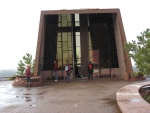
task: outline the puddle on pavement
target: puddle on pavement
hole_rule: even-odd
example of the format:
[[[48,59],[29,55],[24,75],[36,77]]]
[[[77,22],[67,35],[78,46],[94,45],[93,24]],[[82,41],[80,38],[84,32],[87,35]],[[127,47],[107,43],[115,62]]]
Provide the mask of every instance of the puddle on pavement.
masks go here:
[[[23,97],[23,99],[28,99],[32,97],[30,97]]]
[[[24,100],[27,102],[31,101],[33,100]]]
[[[128,99],[129,100],[126,99],[122,100],[118,100],[118,102],[129,103],[136,103],[140,102],[140,100],[135,98],[131,99],[132,100]]]
[[[45,99],[44,98],[43,94],[45,93],[39,93],[33,94],[25,93],[27,94],[23,94],[22,98],[27,102],[29,101],[41,99]],[[35,97],[28,97],[31,95],[39,95]]]
[[[27,102],[31,101],[33,100],[24,100]]]
[[[18,104],[16,105],[21,104],[22,104],[26,102],[32,101],[38,99],[38,97],[36,98],[37,97],[32,97],[33,94],[29,93],[26,93],[22,94],[18,93],[18,91],[20,92],[24,91],[24,89],[21,89],[17,90],[17,87],[15,90],[12,85],[13,84],[1,85],[0,83],[0,109],[7,106],[11,106],[13,103],[13,105]],[[44,93],[37,93],[37,95],[41,95]],[[32,105],[30,106],[37,106],[34,104]],[[34,95],[36,95],[35,93]]]
[[[35,95],[43,95],[45,93],[38,93]]]
[[[32,104],[28,106],[34,107],[38,106],[36,104]]]
[[[26,102],[31,101],[32,101],[31,98],[32,97],[22,97]]]
[[[39,93],[34,94],[36,95],[43,95],[45,93],[43,92]],[[28,93],[22,95],[34,95],[32,94],[28,94],[30,93],[26,94]]]
[[[135,98],[133,98],[132,100],[131,98],[131,103],[140,102],[140,100]]]
[[[33,95],[31,94],[22,94],[25,95]]]

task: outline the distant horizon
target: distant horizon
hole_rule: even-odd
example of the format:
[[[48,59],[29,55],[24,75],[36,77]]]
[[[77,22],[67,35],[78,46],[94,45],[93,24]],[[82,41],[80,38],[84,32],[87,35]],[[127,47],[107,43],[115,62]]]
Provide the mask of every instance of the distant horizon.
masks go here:
[[[9,68],[5,69],[0,69],[0,71],[3,70],[17,70],[17,67],[16,69],[12,68]]]
[[[8,68],[6,69],[0,69],[0,71],[5,70],[16,70],[17,72],[17,67],[16,69],[14,68]],[[136,67],[136,65],[132,65],[132,67]]]
[[[10,77],[16,75],[17,71],[16,69],[8,69],[4,70],[0,70],[0,78],[6,77]]]

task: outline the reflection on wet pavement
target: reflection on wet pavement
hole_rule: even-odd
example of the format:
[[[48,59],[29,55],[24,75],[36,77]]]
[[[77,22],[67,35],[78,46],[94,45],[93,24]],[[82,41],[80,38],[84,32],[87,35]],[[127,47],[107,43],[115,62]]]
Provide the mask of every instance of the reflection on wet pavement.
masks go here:
[[[32,89],[35,90],[35,92],[37,92],[37,93],[33,93],[31,88],[19,87],[14,87],[12,86],[12,82],[10,81],[9,83],[7,80],[7,84],[0,84],[0,108],[4,108],[6,106],[10,106],[14,104],[18,105],[22,104],[26,102],[35,101],[39,99],[44,99],[43,94],[47,92],[48,91],[38,92],[38,90],[36,91],[36,88]],[[35,107],[36,105],[37,104],[33,104],[28,106],[32,106]],[[30,92],[32,93],[22,93],[25,91],[26,92],[26,90],[29,92]]]
[[[21,100],[14,90],[12,89],[12,85],[10,84],[6,84],[4,85],[0,84],[0,101],[1,99],[0,104],[0,108],[5,107],[3,106],[14,104],[18,104],[22,102],[19,100]]]
[[[92,81],[84,80],[71,81],[69,84],[65,81],[64,80],[56,82],[54,81],[46,81],[46,83],[39,87],[33,87],[29,88],[23,87],[13,87],[11,86],[12,82],[0,82],[0,113],[20,113],[19,109],[20,110],[22,110],[21,113],[28,113],[29,111],[32,113],[36,113],[37,110],[38,112],[39,113],[60,113],[60,112],[64,113],[68,112],[69,113],[115,113],[121,113],[117,105],[116,98],[116,94],[117,90],[126,85],[130,84],[131,82],[124,81],[123,79],[115,78],[109,78],[105,79],[96,79]],[[124,91],[123,89],[119,95],[131,95],[131,93],[125,93],[125,89]],[[133,99],[132,102],[136,102],[139,100]],[[129,100],[121,100],[125,102]],[[138,94],[133,94],[136,95]]]
[[[31,101],[31,97],[22,97],[26,102]]]
[[[134,98],[130,100],[132,101],[130,102],[135,103],[142,101],[136,98]]]

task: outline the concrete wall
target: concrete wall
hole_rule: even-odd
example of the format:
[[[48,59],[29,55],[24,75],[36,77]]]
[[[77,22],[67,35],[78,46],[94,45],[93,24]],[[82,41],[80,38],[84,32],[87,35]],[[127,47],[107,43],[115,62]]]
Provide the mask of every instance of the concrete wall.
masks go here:
[[[124,57],[122,43],[120,31],[118,17],[117,19],[117,14],[113,14],[113,18],[114,30],[116,45],[118,58],[119,68],[118,72],[119,71],[118,73],[121,75],[122,78],[124,75],[126,70],[125,67],[126,69],[124,60],[125,58]]]
[[[45,14],[41,13],[40,21],[39,30],[37,43],[36,56],[35,61],[36,59],[35,63],[34,72],[34,76],[41,76],[41,72],[43,64],[43,60],[44,46],[44,42],[45,38],[44,40],[45,35],[44,37],[45,33],[45,20],[44,15]]]

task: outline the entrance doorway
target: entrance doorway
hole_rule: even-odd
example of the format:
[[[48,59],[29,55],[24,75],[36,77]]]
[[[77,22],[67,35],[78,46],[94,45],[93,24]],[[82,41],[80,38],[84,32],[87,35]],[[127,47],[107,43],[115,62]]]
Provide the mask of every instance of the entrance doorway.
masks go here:
[[[56,58],[58,62],[58,64],[59,70],[63,77],[64,75],[65,77],[65,73],[64,71],[66,63],[69,63],[73,71],[72,70],[73,74],[74,79],[75,78],[77,77],[76,75],[76,71],[75,71],[78,66],[78,72],[81,73],[81,55],[80,38],[80,32],[75,32],[75,37],[72,36],[73,33],[71,32],[59,32],[57,36],[57,47]]]

